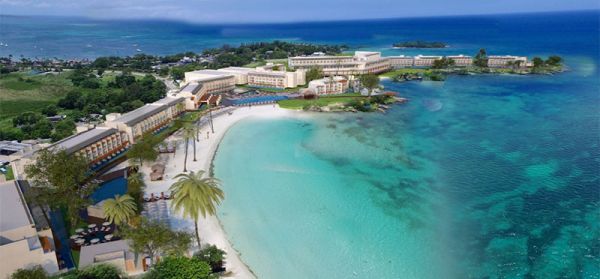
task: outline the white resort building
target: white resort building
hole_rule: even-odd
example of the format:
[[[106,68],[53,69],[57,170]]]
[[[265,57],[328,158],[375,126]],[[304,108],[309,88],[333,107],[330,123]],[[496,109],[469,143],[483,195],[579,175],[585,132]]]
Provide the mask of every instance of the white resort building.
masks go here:
[[[319,95],[332,94],[340,94],[346,92],[349,86],[349,81],[345,77],[339,76],[332,77],[328,77],[320,79],[310,81],[308,85],[308,89],[312,90],[315,94]]]
[[[399,56],[391,56],[387,57],[390,63],[392,68],[396,69],[399,68],[403,68],[412,67],[414,64],[414,58],[410,56],[407,56],[401,55]]]
[[[473,64],[473,60],[471,56],[467,56],[460,54],[462,55],[459,55],[447,56],[447,58],[452,60],[453,62],[454,60],[454,66],[461,67],[465,67],[470,66]]]
[[[139,108],[108,121],[105,124],[109,127],[115,128],[127,134],[129,140],[134,144],[136,139],[147,133],[151,133],[167,126],[171,121],[185,110],[184,99],[183,97],[166,97],[156,102],[145,105]]]
[[[493,68],[497,68],[508,67],[509,63],[513,63],[519,61],[521,67],[524,67],[527,63],[527,57],[505,55],[503,56],[488,56],[488,67]]]
[[[321,68],[325,75],[358,75],[370,73],[381,73],[389,70],[391,66],[387,57],[381,57],[381,52],[356,51],[354,56],[332,56],[316,55],[306,56],[288,57],[288,63],[289,67],[295,69],[302,69],[307,70],[314,67]]]
[[[247,81],[249,86],[259,87],[286,88],[293,88],[305,84],[305,70],[297,70],[293,72],[286,71],[285,65],[279,64],[274,64],[270,63],[264,66],[258,67],[254,70],[248,72]]]
[[[47,273],[52,274],[58,272],[59,268],[55,251],[53,234],[47,224],[42,226],[36,223],[26,202],[22,190],[16,181],[8,181],[0,184],[0,278],[7,278],[18,269],[28,269],[40,265]]]
[[[434,61],[442,59],[442,56],[428,56],[418,55],[414,57],[414,66],[417,67],[430,67],[432,66]]]

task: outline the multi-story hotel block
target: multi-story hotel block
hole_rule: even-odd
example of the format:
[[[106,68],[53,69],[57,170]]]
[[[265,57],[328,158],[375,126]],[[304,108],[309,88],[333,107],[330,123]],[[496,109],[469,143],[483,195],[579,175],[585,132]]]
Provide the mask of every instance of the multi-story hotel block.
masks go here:
[[[145,134],[154,132],[165,127],[176,117],[185,110],[184,99],[183,97],[167,97],[153,103],[148,104],[114,119],[106,122],[107,126],[118,129],[118,130],[126,133],[131,143],[135,143],[135,140]]]
[[[432,66],[434,61],[437,60],[442,59],[442,56],[428,56],[418,55],[414,57],[414,66],[417,67],[430,67]]]
[[[465,67],[470,66],[473,64],[473,60],[472,57],[463,55],[455,55],[451,56],[447,56],[447,58],[452,60],[453,62],[454,60],[454,66],[461,67]]]
[[[488,67],[495,68],[509,67],[509,63],[513,63],[519,61],[521,67],[523,67],[527,65],[527,57],[505,55],[503,56],[488,56]]]
[[[248,73],[254,70],[253,68],[237,67],[226,67],[228,68],[223,68],[216,70],[223,73],[224,74],[229,75],[233,75],[235,78],[235,84],[240,85],[247,84],[248,82]]]
[[[312,90],[315,94],[319,95],[330,94],[340,94],[346,92],[349,86],[349,82],[345,77],[339,76],[329,77],[310,81],[308,85],[308,89]]]
[[[294,69],[302,69],[307,70],[314,67],[320,67],[325,75],[358,75],[370,73],[379,73],[384,72],[390,69],[391,65],[388,58],[382,57],[379,52],[356,51],[354,56],[328,56],[318,55],[306,56],[288,57],[288,66]]]
[[[198,71],[186,72],[185,75],[185,83],[196,83],[200,85],[200,96],[204,94],[214,94],[227,93],[231,91],[235,88],[236,81],[236,77],[234,75],[225,73],[221,71],[213,70],[196,70]]]
[[[100,165],[104,162],[106,162],[117,156],[126,150],[130,144],[127,134],[114,128],[104,127],[97,127],[69,137],[57,142],[48,148],[55,150],[65,150],[67,153],[79,155],[87,159],[92,167]]]
[[[36,220],[26,202],[20,186],[17,181],[8,181],[0,184],[0,278],[9,278],[18,269],[26,269],[40,266],[49,274],[53,274],[59,272],[59,267],[57,262],[56,249],[54,245],[54,238],[48,224],[39,224],[45,222],[42,219]]]
[[[414,58],[410,56],[407,56],[401,55],[399,56],[391,56],[387,57],[390,63],[392,68],[396,69],[399,68],[403,68],[412,67],[414,64]]]
[[[273,64],[261,67],[257,67],[256,70],[249,71],[247,77],[248,85],[258,87],[287,88],[293,88],[305,84],[305,70],[298,70],[291,72],[286,71],[284,65],[271,65]],[[274,67],[281,67],[278,69],[274,71]]]

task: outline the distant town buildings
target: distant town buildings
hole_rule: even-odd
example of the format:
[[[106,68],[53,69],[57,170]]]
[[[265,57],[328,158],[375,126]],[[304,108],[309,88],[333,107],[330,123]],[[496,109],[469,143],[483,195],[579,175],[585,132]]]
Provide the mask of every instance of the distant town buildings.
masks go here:
[[[308,85],[308,89],[312,90],[315,94],[319,95],[332,94],[339,94],[343,93],[347,91],[349,87],[349,81],[345,77],[339,76],[335,76],[333,77],[328,77],[320,79],[310,81]]]
[[[27,269],[40,265],[47,273],[52,274],[58,272],[59,268],[55,251],[54,238],[48,224],[39,224],[44,221],[36,222],[25,200],[24,195],[19,185],[16,181],[8,181],[0,184],[0,278],[7,278],[18,269]]]

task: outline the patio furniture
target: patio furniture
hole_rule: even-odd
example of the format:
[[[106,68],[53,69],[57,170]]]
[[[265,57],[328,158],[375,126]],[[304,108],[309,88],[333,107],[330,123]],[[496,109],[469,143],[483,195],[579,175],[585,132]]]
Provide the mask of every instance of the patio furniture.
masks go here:
[[[80,233],[84,231],[84,229],[83,228],[79,228],[75,230],[76,233]]]
[[[78,234],[70,236],[71,241],[72,240],[75,240],[80,238],[80,235],[76,235]]]
[[[101,240],[99,238],[95,238],[90,241],[91,244],[95,244],[99,242]]]
[[[112,235],[114,234],[107,234],[106,236],[105,234],[105,239],[110,241],[114,236]]]
[[[76,242],[75,243],[78,245],[83,245],[85,243],[85,239],[78,239],[74,241]]]
[[[92,229],[96,227],[96,224],[90,224],[89,223],[88,228]]]
[[[104,226],[109,226],[113,223],[109,222],[105,222],[101,224]]]

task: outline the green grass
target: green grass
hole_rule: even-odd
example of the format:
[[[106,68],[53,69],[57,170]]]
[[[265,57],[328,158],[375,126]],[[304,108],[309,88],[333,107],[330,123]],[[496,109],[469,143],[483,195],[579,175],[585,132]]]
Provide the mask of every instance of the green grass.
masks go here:
[[[56,75],[34,76],[27,76],[23,73],[13,73],[0,76],[0,126],[7,125],[4,121],[26,111],[39,111],[46,106],[50,104],[54,104],[68,92],[74,88],[71,82],[67,78],[67,73]]]
[[[353,94],[342,94],[333,96],[321,97],[317,99],[310,100],[300,99],[294,99],[284,100],[278,101],[279,106],[283,108],[290,109],[303,109],[305,106],[310,105],[325,106],[337,103],[346,104],[356,99],[365,98],[359,94],[351,93]]]
[[[7,169],[7,171],[5,175],[5,179],[8,181],[10,180],[14,180],[14,173],[11,166],[8,166]]]
[[[432,72],[431,71],[431,69],[413,68],[401,68],[403,69],[398,69],[384,73],[379,75],[381,77],[388,77],[390,78],[400,74],[410,73],[409,74],[423,73],[423,74]]]

